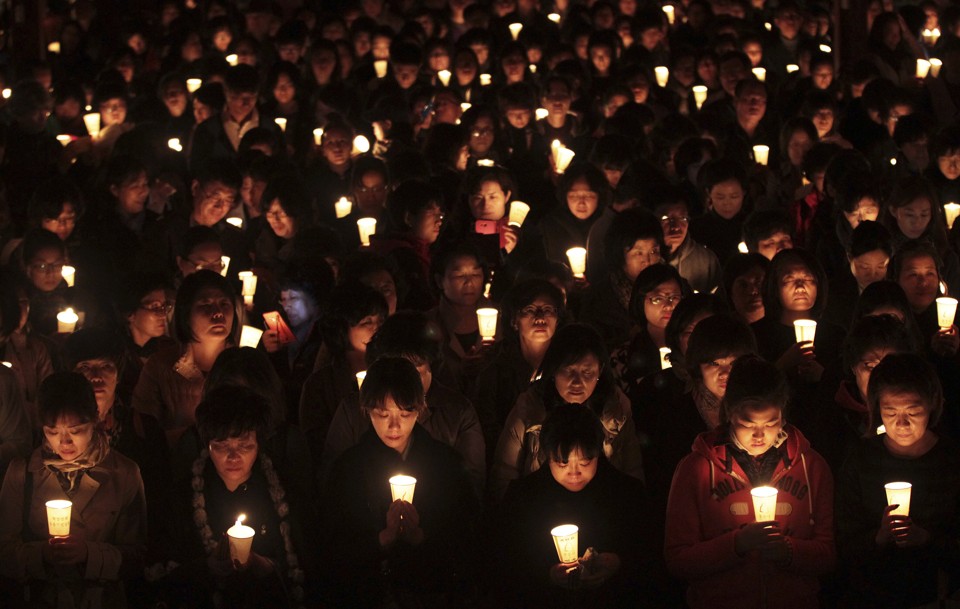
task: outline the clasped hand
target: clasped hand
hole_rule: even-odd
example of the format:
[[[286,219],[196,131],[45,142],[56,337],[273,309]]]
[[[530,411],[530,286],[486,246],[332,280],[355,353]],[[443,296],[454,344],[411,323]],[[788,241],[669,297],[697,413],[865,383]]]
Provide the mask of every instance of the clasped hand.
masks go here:
[[[792,557],[790,546],[780,528],[779,522],[775,521],[749,523],[742,527],[735,536],[735,549],[738,555],[745,555],[755,550],[759,551],[761,558],[767,561],[782,565],[789,563]]]
[[[381,547],[387,547],[400,540],[412,545],[419,545],[423,540],[423,532],[419,525],[419,515],[414,505],[401,499],[397,499],[391,503],[386,516],[386,526],[379,534],[380,543]]]
[[[45,561],[51,565],[62,566],[68,566],[86,563],[88,555],[88,549],[85,540],[80,536],[76,534],[63,537],[53,537],[49,539],[47,545],[44,546],[41,553]]]
[[[231,557],[228,537],[225,532],[220,540],[216,549],[207,559],[208,568],[217,577],[224,578],[239,572],[248,573],[256,578],[271,572],[274,564],[268,559],[251,550],[247,562],[242,564],[237,560]]]
[[[553,584],[566,589],[582,588],[589,589],[598,587],[616,573],[620,565],[620,559],[616,553],[608,552],[594,554],[589,558],[584,557],[578,558],[576,563],[557,563],[551,567],[549,575]]]
[[[926,530],[919,526],[908,516],[892,515],[891,512],[899,506],[895,504],[886,507],[881,520],[881,525],[876,536],[876,544],[884,546],[892,542],[901,548],[918,547],[928,544],[931,535]]]

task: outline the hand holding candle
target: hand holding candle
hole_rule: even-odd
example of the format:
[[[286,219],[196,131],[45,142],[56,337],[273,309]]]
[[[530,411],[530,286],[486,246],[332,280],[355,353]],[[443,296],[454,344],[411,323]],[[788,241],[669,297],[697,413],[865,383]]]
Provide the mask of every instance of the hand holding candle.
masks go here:
[[[371,237],[376,231],[377,220],[375,218],[365,217],[357,220],[357,224],[362,247],[366,247],[370,246]]]
[[[949,330],[952,326],[954,322],[958,303],[957,299],[949,297],[938,297],[936,300],[937,307],[938,325],[943,330]]]
[[[531,208],[526,203],[519,201],[512,201],[510,205],[508,220],[508,224],[517,228],[521,227]]]
[[[235,524],[227,531],[231,559],[242,565],[248,561],[255,532],[253,528],[243,525],[242,523],[246,516],[242,514],[238,516]]]

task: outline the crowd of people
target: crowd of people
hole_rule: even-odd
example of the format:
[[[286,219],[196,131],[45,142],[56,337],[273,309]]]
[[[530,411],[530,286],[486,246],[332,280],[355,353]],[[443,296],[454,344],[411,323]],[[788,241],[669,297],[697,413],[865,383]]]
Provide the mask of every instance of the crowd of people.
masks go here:
[[[824,0],[583,0],[142,0],[132,4],[49,0],[41,18],[42,48],[34,60],[0,36],[0,314],[0,605],[18,608],[483,608],[487,607],[904,608],[955,606],[960,600],[960,335],[954,319],[960,287],[960,128],[960,7],[939,0],[865,2],[863,47],[840,56],[839,8]]]

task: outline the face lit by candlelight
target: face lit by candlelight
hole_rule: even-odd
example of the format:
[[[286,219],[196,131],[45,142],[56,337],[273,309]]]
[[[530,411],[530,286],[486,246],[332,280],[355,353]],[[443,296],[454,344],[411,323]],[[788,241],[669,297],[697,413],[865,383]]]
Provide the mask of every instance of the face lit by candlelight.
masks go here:
[[[118,382],[118,369],[115,362],[107,358],[95,358],[78,362],[74,370],[84,376],[92,384],[100,418],[102,421],[112,408],[114,404]]]
[[[238,436],[219,440],[212,440],[208,445],[210,457],[218,474],[229,491],[233,491],[250,478],[253,466],[257,458],[259,447],[255,431],[248,431]]]
[[[85,452],[93,437],[94,421],[83,423],[76,415],[70,414],[60,417],[54,426],[43,426],[43,433],[50,450],[65,461],[72,462]]]
[[[564,366],[557,370],[554,379],[556,390],[563,401],[569,404],[583,404],[591,397],[597,386],[602,368],[601,363],[597,356],[591,353],[576,361]]]
[[[556,482],[568,491],[577,492],[582,491],[596,475],[598,464],[598,457],[587,458],[579,447],[574,447],[564,461],[551,457],[549,461],[550,472]]]
[[[903,392],[883,391],[879,397],[879,408],[881,420],[886,430],[885,443],[894,445],[897,452],[908,452],[925,444],[929,430],[930,414],[931,406],[917,394],[912,392]]]
[[[402,454],[406,449],[417,420],[418,414],[416,410],[405,410],[399,407],[391,395],[387,395],[381,407],[371,410],[369,416],[373,427],[380,440],[387,446]]]

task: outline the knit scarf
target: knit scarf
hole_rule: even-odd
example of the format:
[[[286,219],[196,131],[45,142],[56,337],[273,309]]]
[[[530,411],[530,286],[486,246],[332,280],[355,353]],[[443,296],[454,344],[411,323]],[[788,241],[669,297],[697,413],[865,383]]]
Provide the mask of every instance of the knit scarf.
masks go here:
[[[43,454],[43,465],[56,474],[59,482],[65,493],[72,497],[84,472],[96,467],[109,453],[110,447],[105,434],[99,427],[95,427],[90,443],[84,451],[75,459],[71,461],[64,460],[54,453],[48,443],[44,441]]]
[[[720,398],[707,389],[701,380],[697,380],[693,382],[692,391],[692,396],[699,413],[707,428],[711,430],[716,428],[719,424]]]
[[[625,274],[621,272],[613,272],[611,275],[611,282],[615,293],[619,302],[625,311],[630,311],[630,304],[633,288],[633,284]]]

